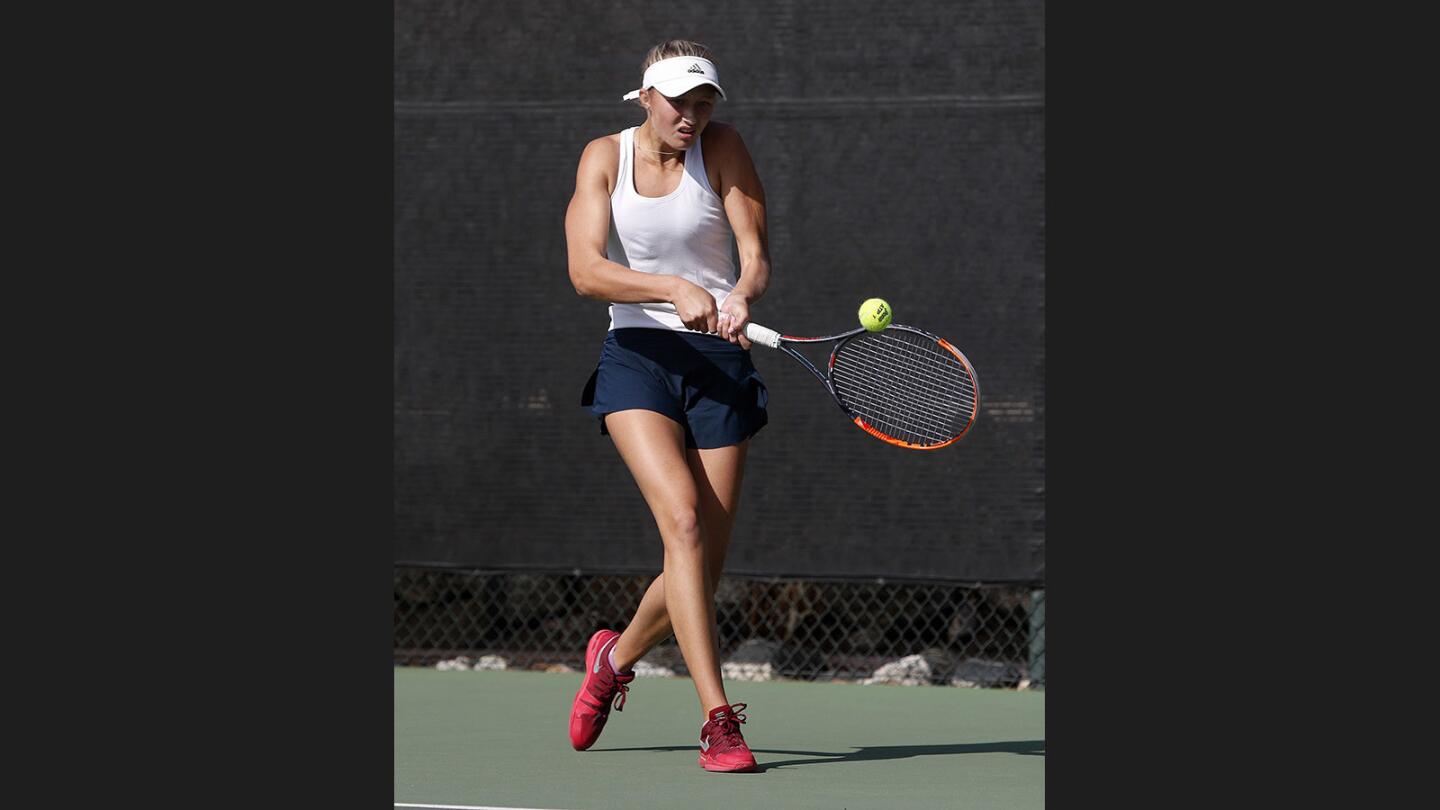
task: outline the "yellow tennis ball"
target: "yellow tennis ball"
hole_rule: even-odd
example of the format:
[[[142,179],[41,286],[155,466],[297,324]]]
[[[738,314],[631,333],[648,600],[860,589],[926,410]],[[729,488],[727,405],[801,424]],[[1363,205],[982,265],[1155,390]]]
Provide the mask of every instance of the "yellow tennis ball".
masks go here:
[[[858,314],[860,322],[868,331],[880,331],[886,328],[892,321],[893,313],[889,305],[884,299],[876,298],[869,298],[860,306]]]

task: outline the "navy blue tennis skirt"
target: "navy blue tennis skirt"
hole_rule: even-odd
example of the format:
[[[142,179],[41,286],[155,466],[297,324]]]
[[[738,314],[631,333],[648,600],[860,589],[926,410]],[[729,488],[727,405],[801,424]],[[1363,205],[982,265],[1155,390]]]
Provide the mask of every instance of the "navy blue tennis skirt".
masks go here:
[[[603,344],[600,359],[582,394],[581,405],[599,418],[601,434],[609,434],[604,421],[607,414],[630,409],[649,409],[671,418],[684,428],[687,447],[706,449],[735,445],[755,435],[767,422],[768,393],[765,384],[752,363],[748,350],[717,336],[655,328],[622,328],[609,331]]]

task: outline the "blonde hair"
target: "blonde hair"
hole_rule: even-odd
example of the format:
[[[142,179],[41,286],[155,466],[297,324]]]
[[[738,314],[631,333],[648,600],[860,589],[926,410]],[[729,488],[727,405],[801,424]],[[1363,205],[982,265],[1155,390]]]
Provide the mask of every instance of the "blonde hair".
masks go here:
[[[703,58],[711,61],[715,61],[711,51],[708,47],[700,43],[688,40],[672,39],[657,44],[648,51],[641,69],[643,82],[643,72],[654,63],[667,58],[688,56]]]

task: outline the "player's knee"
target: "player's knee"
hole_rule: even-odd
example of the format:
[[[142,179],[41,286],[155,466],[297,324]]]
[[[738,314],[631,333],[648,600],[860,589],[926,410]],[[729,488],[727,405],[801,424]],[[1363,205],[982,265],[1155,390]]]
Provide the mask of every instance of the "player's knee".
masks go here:
[[[667,531],[662,532],[667,551],[691,554],[703,554],[701,526],[697,510],[692,507],[675,508],[664,516]]]

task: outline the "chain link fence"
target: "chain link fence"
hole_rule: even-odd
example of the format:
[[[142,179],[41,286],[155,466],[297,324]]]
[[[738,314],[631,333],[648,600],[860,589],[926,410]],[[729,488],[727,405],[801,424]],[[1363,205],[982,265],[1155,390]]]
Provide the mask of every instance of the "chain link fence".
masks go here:
[[[725,575],[716,590],[717,618],[723,675],[728,680],[796,679],[1018,688],[1044,688],[1044,590],[1033,586],[766,578]],[[479,669],[580,670],[588,637],[599,628],[623,629],[655,575],[521,573],[396,566],[394,573],[394,656],[396,665]],[[639,676],[686,676],[685,664],[673,636],[650,651],[635,667]]]

